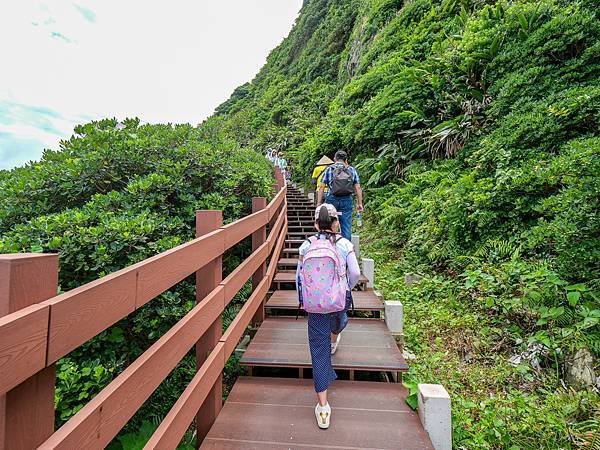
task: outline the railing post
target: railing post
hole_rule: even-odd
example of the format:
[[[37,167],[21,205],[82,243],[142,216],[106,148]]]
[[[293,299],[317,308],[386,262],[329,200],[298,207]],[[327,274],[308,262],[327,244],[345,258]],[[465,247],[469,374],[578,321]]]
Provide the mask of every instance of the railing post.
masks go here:
[[[266,241],[266,226],[263,226],[253,233],[252,234],[252,250],[255,250]],[[252,288],[255,289],[262,280],[266,274],[266,260],[259,267],[252,276]],[[252,320],[253,325],[259,325],[264,321],[265,313],[265,300],[263,297],[261,306],[256,312]],[[265,197],[253,197],[252,202],[252,213],[257,212],[265,208],[267,204],[267,201]]]
[[[199,446],[214,422],[222,407],[222,373],[217,379],[212,389],[199,409],[196,417],[197,431],[197,445]],[[222,280],[222,254],[196,272],[196,303],[200,303]],[[222,335],[222,325],[221,316],[219,316],[198,342],[196,348],[197,367],[199,369],[219,341]],[[222,211],[215,210],[196,211],[196,236],[198,237],[222,227]]]
[[[35,448],[47,439],[54,431],[54,412],[55,366],[52,365],[42,370],[0,397],[0,450],[15,450]],[[58,254],[6,254],[0,256],[0,317],[41,302],[56,295],[58,286]]]
[[[275,178],[277,182],[278,189],[276,190],[278,191],[283,187],[285,186],[285,179],[282,171],[281,168],[277,167],[275,169]]]
[[[280,208],[277,208],[277,209],[269,222],[269,230],[272,229],[272,228],[276,221],[278,217],[278,214],[280,210]],[[279,190],[278,183],[274,183],[273,185],[274,195],[275,197],[279,192]]]

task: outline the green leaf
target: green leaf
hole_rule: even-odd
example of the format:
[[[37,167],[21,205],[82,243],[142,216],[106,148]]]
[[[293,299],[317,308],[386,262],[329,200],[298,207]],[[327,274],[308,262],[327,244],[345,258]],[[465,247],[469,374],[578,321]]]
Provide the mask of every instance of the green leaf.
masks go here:
[[[567,293],[567,298],[570,306],[574,307],[575,306],[576,306],[579,300],[581,295],[580,292],[576,291],[572,291]]]
[[[528,28],[528,21],[526,17],[525,17],[523,13],[520,13],[518,16],[518,20],[523,30],[527,30]]]
[[[417,393],[414,393],[406,397],[406,403],[412,408],[410,409],[416,410],[418,406],[418,402]]]

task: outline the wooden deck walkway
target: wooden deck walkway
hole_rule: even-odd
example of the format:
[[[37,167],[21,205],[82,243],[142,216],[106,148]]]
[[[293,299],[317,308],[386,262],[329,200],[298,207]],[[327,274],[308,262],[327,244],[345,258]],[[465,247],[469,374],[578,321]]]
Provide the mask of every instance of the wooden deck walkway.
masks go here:
[[[355,373],[376,374],[380,372],[390,372],[394,375],[407,371],[408,367],[393,337],[382,320],[377,318],[383,309],[382,299],[371,289],[366,289],[367,279],[361,275],[360,291],[354,291],[355,311],[374,314],[375,318],[350,318],[336,353],[333,357],[333,365],[338,372],[347,370],[349,381],[335,381],[329,389],[333,411],[331,427],[327,430],[319,430],[314,417],[315,395],[311,379],[302,379],[311,367],[306,319],[280,315],[268,317],[264,320],[241,357],[240,364],[247,367],[252,374],[253,368],[261,367],[261,377],[241,377],[235,384],[223,408],[202,444],[203,449],[432,449],[431,442],[416,413],[405,404],[406,390],[401,384],[390,382],[354,381]],[[306,237],[314,233],[314,206],[292,186],[287,186],[288,227],[285,245],[280,254],[273,283],[274,290],[265,305],[267,312],[276,313],[295,312],[297,308],[297,295],[294,289],[295,270],[298,262],[298,249]],[[269,373],[269,368],[276,372],[286,368],[297,369],[298,378],[278,378]]]
[[[416,414],[405,404],[406,390],[398,384],[369,382],[335,381],[329,391],[330,401],[333,406],[331,427],[327,430],[318,430],[314,416],[315,397],[311,380],[255,377],[242,377],[236,383],[214,425],[203,442],[201,449],[257,450],[270,449],[416,449],[433,449],[431,443]]]

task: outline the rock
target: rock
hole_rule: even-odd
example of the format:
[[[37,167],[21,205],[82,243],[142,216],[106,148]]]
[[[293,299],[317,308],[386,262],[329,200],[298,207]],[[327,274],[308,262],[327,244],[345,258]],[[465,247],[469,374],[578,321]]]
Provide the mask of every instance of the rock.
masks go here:
[[[516,366],[520,364],[522,360],[522,359],[521,355],[514,355],[509,359],[509,363],[514,366]]]
[[[404,281],[407,286],[411,286],[418,283],[422,278],[421,276],[413,273],[406,273],[404,276]]]
[[[522,363],[526,362],[537,372],[541,371],[540,358],[547,356],[548,352],[546,347],[540,344],[530,344],[524,351],[519,354],[515,354],[509,359],[509,363],[514,366],[516,366]]]
[[[587,348],[584,348],[577,351],[573,357],[567,359],[566,378],[566,382],[572,387],[580,389],[584,388],[585,389],[592,388],[596,383],[596,377],[594,373],[594,367],[593,356]]]
[[[406,361],[413,361],[417,359],[415,355],[413,353],[406,349],[404,349],[402,353],[403,356]]]

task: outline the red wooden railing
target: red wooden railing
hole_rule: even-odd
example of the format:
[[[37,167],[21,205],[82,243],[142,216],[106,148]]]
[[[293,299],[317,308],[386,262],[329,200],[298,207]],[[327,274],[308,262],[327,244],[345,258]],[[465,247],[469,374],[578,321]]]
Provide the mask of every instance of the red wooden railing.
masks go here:
[[[149,441],[146,448],[175,448],[196,416],[199,441],[205,436],[220,410],[222,401],[222,370],[250,322],[260,323],[264,317],[264,301],[277,267],[277,257],[283,248],[287,228],[285,188],[281,174],[276,171],[276,195],[267,206],[265,198],[253,198],[253,214],[222,227],[221,211],[198,211],[196,218],[197,238],[179,246],[70,291],[56,296],[58,273],[58,256],[49,254],[22,254],[0,255],[0,449],[104,449],[192,347],[196,346],[198,371]],[[54,431],[54,362],[195,272],[197,305],[58,430]],[[221,267],[222,254],[248,236],[252,236],[252,254],[223,280]],[[226,331],[221,335],[221,313],[235,295],[251,277],[253,292]]]

